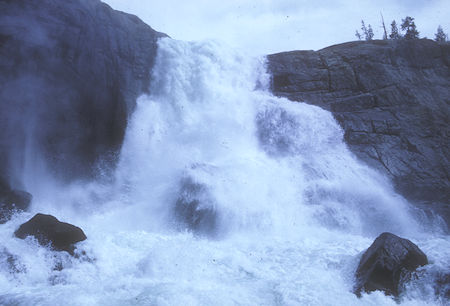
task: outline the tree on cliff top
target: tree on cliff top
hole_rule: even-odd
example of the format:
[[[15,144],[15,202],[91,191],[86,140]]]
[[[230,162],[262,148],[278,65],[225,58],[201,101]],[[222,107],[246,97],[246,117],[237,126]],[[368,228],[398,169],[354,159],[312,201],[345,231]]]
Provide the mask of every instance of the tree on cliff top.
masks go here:
[[[406,32],[404,36],[405,39],[418,39],[419,37],[419,33],[414,22],[414,18],[410,17],[411,16],[406,16],[406,18],[402,20],[401,28],[403,31],[406,30]]]
[[[401,34],[400,36],[396,21],[394,19],[391,24],[391,32],[389,36],[390,39],[395,40],[399,39],[401,38]]]
[[[400,36],[398,28],[396,21],[394,19],[391,24],[391,34],[390,32],[389,38],[393,40],[396,40],[401,38],[401,34]]]
[[[374,36],[374,34],[371,26],[369,23],[366,37],[366,40],[372,40]]]
[[[361,21],[361,29],[364,36],[365,40],[369,41],[373,39],[374,34],[372,28],[370,24],[366,27],[365,23],[362,19]],[[356,35],[358,39],[361,39],[361,36],[357,30],[355,35]]]
[[[441,26],[439,24],[437,31],[437,33],[435,35],[435,41],[440,42],[444,42],[448,40],[448,36],[443,30]]]

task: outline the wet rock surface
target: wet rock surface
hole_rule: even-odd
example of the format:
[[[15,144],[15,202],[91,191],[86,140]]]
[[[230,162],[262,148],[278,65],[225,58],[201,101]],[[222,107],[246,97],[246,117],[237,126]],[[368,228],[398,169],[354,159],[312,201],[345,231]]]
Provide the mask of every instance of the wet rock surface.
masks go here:
[[[268,56],[268,66],[272,76],[272,90],[276,95],[286,97],[293,101],[302,101],[319,106],[332,112],[335,118],[345,130],[344,139],[356,156],[385,174],[392,179],[397,191],[411,201],[421,203],[450,205],[450,124],[450,43],[439,44],[430,40],[423,39],[409,41],[387,41],[353,42],[333,46],[317,51],[299,51],[285,52]],[[442,214],[449,223],[449,213],[446,209]]]
[[[8,185],[4,184],[0,180],[0,225],[8,221],[14,213],[22,211],[26,211],[28,209],[32,199],[32,195],[27,192],[19,190],[15,190],[11,189]]]
[[[365,252],[362,256],[356,272],[356,277],[355,294],[360,296],[362,292],[369,292],[377,290],[383,291],[388,295],[398,296],[402,284],[409,279],[410,273],[414,271],[419,267],[428,264],[427,256],[413,243],[409,240],[401,238],[391,233],[382,233]]]
[[[214,204],[209,195],[206,186],[199,183],[195,182],[190,178],[186,178],[181,181],[181,187],[179,191],[179,195],[174,206],[174,213],[176,221],[180,230],[184,230],[186,229],[193,232],[193,233],[208,236],[215,236],[217,233],[218,219],[217,212],[214,208]]]
[[[50,0],[33,1],[27,0],[4,1],[0,0],[0,162],[2,172],[0,177],[14,185],[20,185],[21,175],[26,168],[35,166],[34,170],[44,162],[54,175],[64,179],[77,179],[94,175],[99,165],[114,165],[115,155],[121,147],[128,117],[134,108],[136,99],[139,95],[148,91],[152,66],[156,55],[157,39],[166,35],[155,31],[135,16],[113,10],[107,5],[97,0],[76,0],[72,1]]]
[[[83,231],[78,227],[67,223],[61,222],[56,218],[54,216],[42,214],[36,214],[34,217],[19,227],[14,234],[19,238],[24,239],[29,236],[33,236],[41,245],[45,246],[50,245],[54,249],[58,251],[66,251],[73,255],[74,253],[75,243],[85,240],[87,238]]]

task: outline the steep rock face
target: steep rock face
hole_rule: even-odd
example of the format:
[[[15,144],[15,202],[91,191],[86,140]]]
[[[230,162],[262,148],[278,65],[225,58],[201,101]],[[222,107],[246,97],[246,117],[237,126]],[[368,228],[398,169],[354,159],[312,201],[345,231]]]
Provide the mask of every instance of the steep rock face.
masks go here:
[[[133,109],[137,96],[147,91],[150,80],[150,71],[154,61],[158,38],[165,35],[155,31],[135,16],[112,10],[109,6],[97,0],[16,0],[12,1],[0,0],[0,170],[0,181],[11,184],[13,188],[21,188],[21,180],[24,170],[32,171],[47,166],[58,178],[75,179],[91,176],[100,162],[111,161],[111,157],[121,146],[128,116]]]
[[[297,51],[268,55],[268,67],[273,76],[272,87],[274,94],[296,101],[302,101],[320,106],[332,112],[345,131],[345,140],[349,147],[359,158],[388,175],[392,179],[397,190],[410,200],[417,202],[432,202],[449,221],[450,187],[449,137],[450,133],[450,45],[437,43],[430,40],[415,40],[411,41],[387,41],[351,42],[326,48],[319,51]],[[437,203],[446,204],[439,208]]]

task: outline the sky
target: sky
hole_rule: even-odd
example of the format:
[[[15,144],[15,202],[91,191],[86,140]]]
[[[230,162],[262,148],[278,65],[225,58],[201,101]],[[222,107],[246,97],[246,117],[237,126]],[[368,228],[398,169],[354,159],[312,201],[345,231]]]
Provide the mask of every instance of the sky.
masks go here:
[[[438,25],[441,25],[446,33],[450,33],[450,0],[287,0],[103,0],[115,9],[136,15],[156,30],[163,32],[176,39],[189,41],[211,39],[219,40],[235,48],[242,49],[253,54],[261,55],[292,50],[317,50],[335,44],[356,40],[355,31],[360,29],[362,19],[374,29],[375,39],[382,39],[381,14],[383,14],[386,26],[390,29],[390,23],[395,19],[398,25],[406,15],[414,18],[421,37],[434,38]]]

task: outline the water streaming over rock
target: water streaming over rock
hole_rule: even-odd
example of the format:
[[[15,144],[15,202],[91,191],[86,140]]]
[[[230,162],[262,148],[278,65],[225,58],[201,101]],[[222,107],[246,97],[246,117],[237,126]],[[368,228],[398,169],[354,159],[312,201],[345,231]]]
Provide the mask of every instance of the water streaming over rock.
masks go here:
[[[35,185],[33,211],[49,213],[82,227],[89,239],[79,244],[79,256],[75,258],[40,247],[31,239],[24,241],[12,238],[15,228],[32,215],[25,212],[2,226],[0,244],[16,255],[14,273],[3,264],[0,276],[0,304],[77,305],[321,305],[395,305],[395,301],[377,292],[358,299],[352,292],[355,271],[360,255],[380,232],[389,231],[414,240],[428,254],[434,268],[448,266],[449,238],[440,234],[439,227],[433,228],[402,198],[393,191],[386,179],[355,159],[343,142],[342,130],[329,113],[317,107],[274,97],[267,91],[270,80],[265,71],[264,60],[247,57],[214,42],[182,42],[163,38],[159,43],[150,96],[139,97],[136,109],[129,122],[124,143],[115,175],[92,182],[61,186],[53,183]],[[402,301],[407,305],[437,303],[427,282],[413,283]]]

